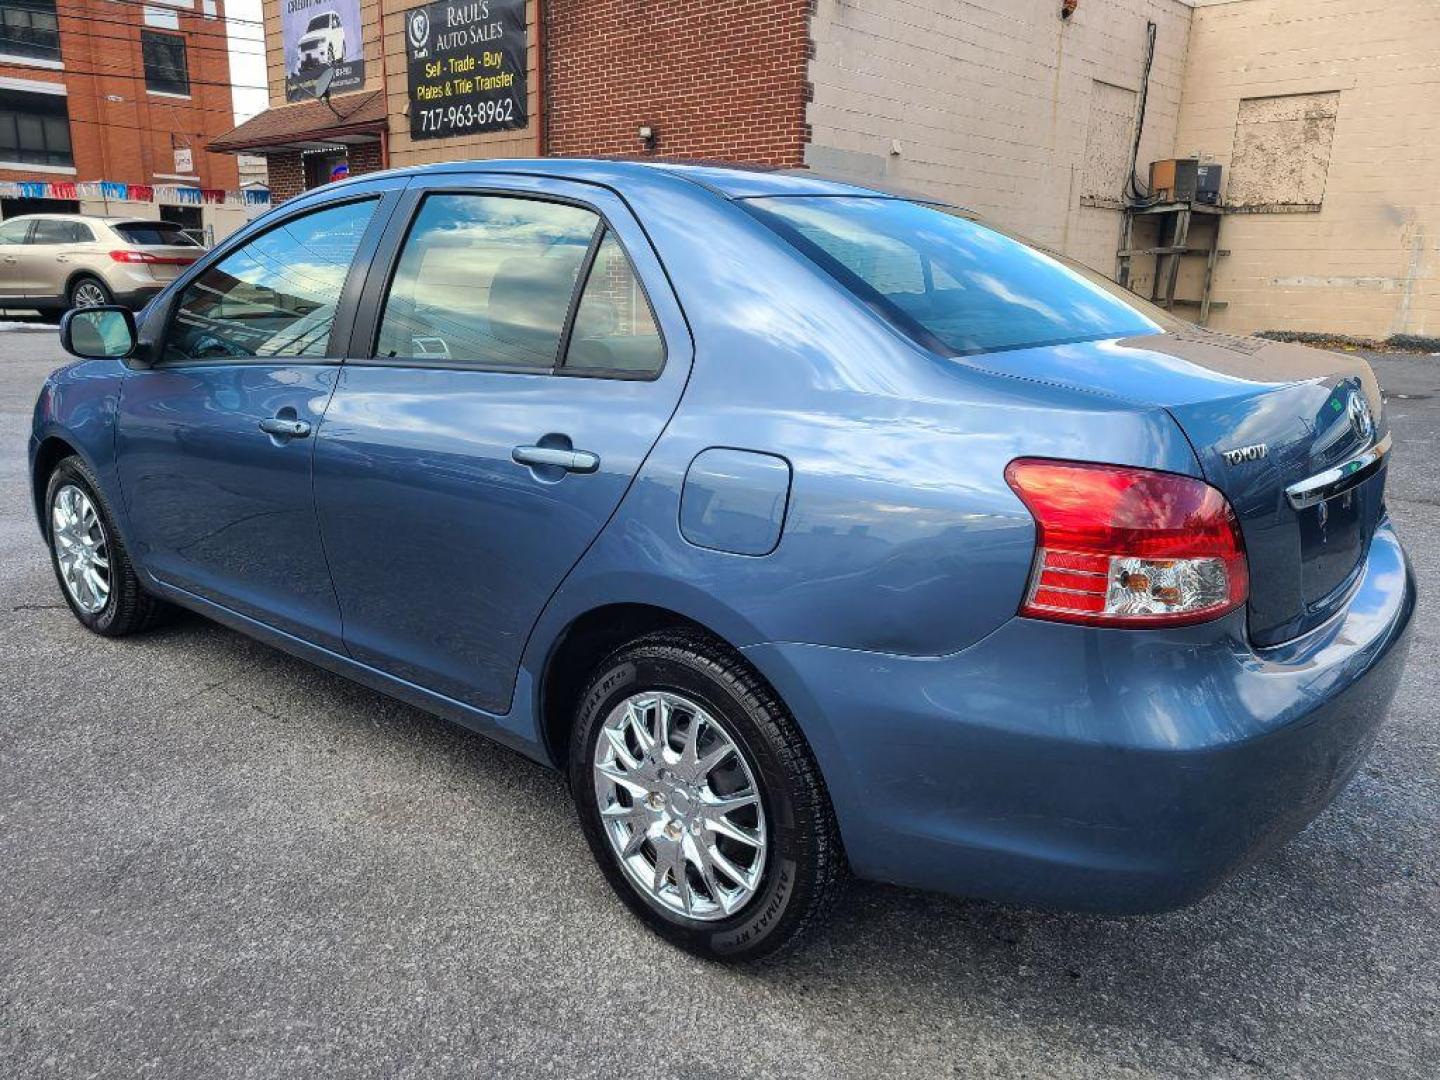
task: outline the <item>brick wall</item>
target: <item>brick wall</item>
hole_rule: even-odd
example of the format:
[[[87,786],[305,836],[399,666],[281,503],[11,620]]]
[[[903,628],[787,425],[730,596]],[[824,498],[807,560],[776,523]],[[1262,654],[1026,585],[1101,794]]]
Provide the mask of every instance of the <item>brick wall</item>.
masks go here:
[[[198,4],[192,10],[172,9],[186,43],[191,95],[184,97],[149,92],[146,87],[139,33],[144,28],[141,4],[111,4],[105,0],[56,0],[63,70],[11,56],[0,62],[0,73],[12,89],[64,86],[75,171],[69,172],[26,168],[22,163],[0,170],[3,180],[84,181],[107,180],[146,185],[176,183],[175,148],[190,148],[194,167],[186,176],[198,176],[200,186],[234,190],[238,185],[236,162],[232,156],[206,152],[208,141],[233,126],[227,41],[222,6],[216,19],[204,18]]]
[[[818,169],[856,179],[923,191],[975,209],[989,218],[1112,274],[1120,227],[1120,189],[1128,165],[1149,20],[1159,27],[1140,165],[1172,152],[1193,11],[1186,0],[1084,0],[1070,19],[1062,21],[1057,0],[818,0],[812,29],[815,57],[809,71],[815,94],[807,116],[814,132],[806,161]]]
[[[547,152],[558,155],[636,155],[645,150],[637,134],[642,125],[652,126],[658,136],[654,154],[799,166],[803,159],[809,0],[733,0],[724,4],[698,0],[545,0]]]
[[[299,151],[270,154],[267,159],[269,186],[272,204],[294,197],[305,191],[305,173],[302,155]]]
[[[1201,0],[1196,9],[1176,151],[1212,155],[1227,167],[1227,198],[1250,203],[1251,212],[1226,216],[1222,245],[1233,253],[1218,263],[1215,294],[1228,305],[1212,317],[1212,326],[1235,330],[1279,329],[1383,337],[1394,334],[1440,337],[1440,152],[1434,136],[1440,112],[1440,5],[1433,0],[1246,0],[1222,4]]]
[[[351,146],[347,153],[350,175],[355,176],[378,171],[384,168],[381,159],[381,147],[379,141]]]

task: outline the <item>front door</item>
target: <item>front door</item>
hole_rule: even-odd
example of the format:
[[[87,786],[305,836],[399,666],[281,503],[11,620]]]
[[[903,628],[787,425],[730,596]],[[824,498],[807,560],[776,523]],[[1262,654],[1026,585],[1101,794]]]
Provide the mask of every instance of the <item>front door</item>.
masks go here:
[[[375,192],[293,216],[223,252],[184,286],[172,306],[154,317],[166,321],[154,367],[133,371],[124,384],[118,421],[119,461],[122,485],[142,563],[159,580],[326,647],[342,649],[339,613],[320,542],[312,493],[312,454],[339,369],[330,341],[348,333],[342,300],[347,279],[368,231],[375,240],[382,226],[382,194]]]
[[[484,191],[431,187],[410,192],[381,248],[396,251],[392,285],[379,260],[369,279],[352,343],[316,449],[316,496],[324,542],[344,617],[345,641],[353,657],[418,685],[493,713],[506,713],[525,640],[551,594],[609,519],[676,406],[689,364],[689,342],[681,315],[645,235],[617,197],[587,185],[511,177]]]
[[[87,223],[73,220],[56,218],[37,219],[25,246],[21,250],[20,255],[26,294],[29,298],[44,301],[67,298],[68,277],[83,265],[83,256],[92,250],[81,245],[94,245],[95,235]]]
[[[23,259],[25,244],[34,222],[30,217],[6,222],[0,226],[0,299],[10,299],[23,298],[26,292],[26,272],[29,266]]]

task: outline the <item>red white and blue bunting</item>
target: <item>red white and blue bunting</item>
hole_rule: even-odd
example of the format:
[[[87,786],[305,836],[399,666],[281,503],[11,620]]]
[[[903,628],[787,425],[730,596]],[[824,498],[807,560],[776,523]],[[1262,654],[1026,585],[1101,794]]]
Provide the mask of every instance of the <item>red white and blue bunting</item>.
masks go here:
[[[270,203],[269,191],[263,187],[238,190],[209,189],[186,185],[133,185],[111,181],[51,182],[0,181],[0,198],[38,198],[68,200],[89,199],[161,203],[172,205],[263,206]]]

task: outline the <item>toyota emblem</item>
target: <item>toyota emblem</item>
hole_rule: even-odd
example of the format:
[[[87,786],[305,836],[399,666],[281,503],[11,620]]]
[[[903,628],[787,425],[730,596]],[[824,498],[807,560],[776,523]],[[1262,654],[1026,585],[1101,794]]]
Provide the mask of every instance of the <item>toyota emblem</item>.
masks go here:
[[[1373,416],[1367,399],[1363,391],[1357,390],[1350,395],[1348,410],[1349,420],[1353,431],[1362,441],[1367,443],[1373,438],[1375,427]]]

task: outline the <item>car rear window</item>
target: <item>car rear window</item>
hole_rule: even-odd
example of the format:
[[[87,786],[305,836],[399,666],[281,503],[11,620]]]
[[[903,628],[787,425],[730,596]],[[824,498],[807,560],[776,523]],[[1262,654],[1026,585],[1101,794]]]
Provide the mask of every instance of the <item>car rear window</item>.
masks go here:
[[[1152,333],[1176,324],[1161,311],[1095,274],[946,208],[886,197],[807,196],[750,198],[741,204],[919,344],[947,355],[965,355]]]
[[[199,246],[180,226],[164,222],[119,223],[113,227],[130,243],[145,246]]]

